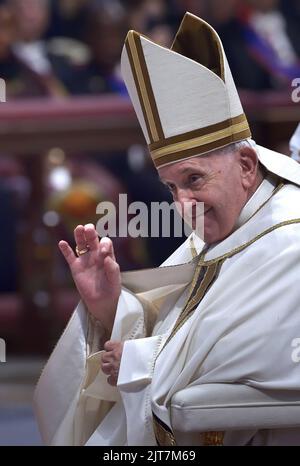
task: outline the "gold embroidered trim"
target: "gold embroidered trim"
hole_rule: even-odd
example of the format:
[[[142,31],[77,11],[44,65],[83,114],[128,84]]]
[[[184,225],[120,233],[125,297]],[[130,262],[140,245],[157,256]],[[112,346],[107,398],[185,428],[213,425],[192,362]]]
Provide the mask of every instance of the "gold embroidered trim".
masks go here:
[[[233,125],[247,121],[246,117],[244,113],[243,113],[235,117],[201,128],[189,131],[173,136],[171,136],[160,141],[151,143],[149,146],[150,151],[154,151],[170,145],[188,141],[217,131],[225,129]]]
[[[175,446],[177,445],[175,437],[172,431],[153,413],[153,427],[155,436],[158,446]],[[204,446],[223,446],[224,440],[225,432],[221,431],[211,431],[209,432],[202,432],[200,435],[200,443]]]
[[[136,89],[141,107],[145,123],[147,129],[147,133],[150,141],[152,144],[154,141],[152,135],[151,130],[148,119],[146,109],[144,104],[142,95],[137,75],[135,66],[133,60],[132,53],[129,45],[128,36],[125,42],[125,45],[133,77],[135,84]]]
[[[201,438],[203,446],[223,446],[225,432],[221,431],[213,431],[209,432],[204,432],[201,434]]]
[[[230,126],[223,129],[208,133],[208,134],[180,142],[167,145],[165,145],[159,149],[151,150],[151,156],[155,161],[161,157],[165,156],[190,149],[199,148],[204,145],[211,143],[216,142],[228,137],[232,137],[235,133],[236,134],[249,130],[248,121],[245,119],[244,121],[236,124],[231,124]]]
[[[217,276],[224,261],[220,261],[206,267],[202,265],[200,259],[198,265],[197,265],[190,289],[189,294],[187,301],[174,326],[161,351],[162,351],[169,342],[185,323],[191,316],[205,295],[207,291]],[[203,273],[202,267],[206,268],[205,272],[200,284],[198,282],[200,278],[201,273]]]
[[[300,223],[300,219],[294,219],[282,222],[267,229],[248,242],[217,258],[210,261],[204,261],[205,251],[200,254],[199,261],[196,267],[189,293],[186,305],[178,319],[170,335],[163,346],[162,351],[171,339],[192,314],[193,306],[200,302],[219,271],[224,261],[228,258],[233,256],[255,242],[265,235],[283,226]],[[153,414],[153,425],[156,438],[159,446],[176,446],[176,441],[173,432],[167,429],[159,422],[159,418]],[[224,440],[225,432],[221,431],[201,432],[201,438],[203,446],[223,446]],[[203,267],[208,267],[202,280],[199,288],[193,297],[193,292],[197,283]],[[275,194],[285,185],[282,182],[273,192],[271,197]],[[266,200],[252,216],[251,219],[269,200],[270,198]]]
[[[129,32],[127,38],[133,61],[134,67],[136,74],[138,82],[143,104],[146,114],[146,121],[148,121],[150,128],[150,136],[154,141],[158,141],[159,139],[155,124],[154,117],[152,111],[151,106],[148,95],[146,90],[146,86],[143,75],[140,62],[139,63],[138,54],[133,33]]]
[[[197,257],[198,253],[196,248],[195,245],[193,238],[191,236],[190,241],[190,246],[192,258],[195,259]]]
[[[206,261],[204,259],[206,252],[205,248],[200,254],[199,261],[196,267],[186,303],[173,328],[171,333],[165,343],[162,349],[163,350],[167,344],[184,324],[192,314],[195,309],[194,307],[200,303],[208,289],[211,285],[219,273],[219,272],[224,261],[228,258],[240,252],[265,235],[280,227],[295,223],[300,223],[300,219],[295,219],[283,222],[268,229],[258,235],[251,240],[227,253],[212,260]],[[198,289],[195,292],[195,287],[199,279],[201,272],[203,272],[202,267],[208,267],[201,282]],[[274,195],[285,185],[281,182],[275,189],[270,197]],[[269,197],[252,216],[252,217],[269,201]]]
[[[284,221],[280,223],[269,228],[258,235],[251,240],[246,243],[219,257],[211,260],[205,261],[201,261],[201,265],[205,265],[208,266],[220,261],[220,260],[224,260],[231,257],[245,249],[252,244],[263,237],[264,236],[275,230],[284,226],[300,223],[300,218],[296,219],[293,219],[288,221]]]
[[[176,446],[176,441],[174,435],[170,429],[165,426],[159,418],[153,413],[153,428],[157,443],[160,446]]]
[[[239,133],[235,134],[222,139],[218,141],[214,141],[208,144],[202,145],[201,148],[197,146],[197,147],[160,157],[156,160],[153,160],[153,162],[157,168],[165,164],[174,162],[208,153],[208,152],[222,148],[235,142],[238,142],[248,138],[251,136],[250,130],[249,129]]]
[[[250,221],[264,206],[268,203],[271,198],[279,192],[285,184],[279,177],[278,184],[271,194],[259,207],[247,220],[243,225],[244,225]]]
[[[141,35],[135,34],[135,42],[139,60],[141,66],[142,72],[146,87],[146,89],[151,107],[155,124],[159,139],[164,139],[165,137],[162,126],[153,90],[151,82],[147,64],[145,58],[141,40]]]
[[[147,68],[144,57],[139,35],[133,31],[130,31],[127,36],[126,43],[129,49],[131,53],[131,67],[135,72],[138,85],[139,95],[140,99],[145,111],[145,119],[149,126],[150,130],[149,135],[153,142],[158,141],[164,137],[155,100],[153,93]]]

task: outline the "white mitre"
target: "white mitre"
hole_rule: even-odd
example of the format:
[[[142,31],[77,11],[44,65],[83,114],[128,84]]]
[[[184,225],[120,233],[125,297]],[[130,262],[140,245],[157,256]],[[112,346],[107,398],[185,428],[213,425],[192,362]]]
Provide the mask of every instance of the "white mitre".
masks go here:
[[[240,101],[220,38],[214,29],[206,22],[190,13],[186,13],[170,49],[161,46],[135,31],[129,31],[124,44],[121,60],[121,71],[155,166],[158,167],[192,157],[202,155],[240,141],[251,138],[249,126]],[[269,171],[300,185],[300,166],[288,157],[255,144],[259,160]]]

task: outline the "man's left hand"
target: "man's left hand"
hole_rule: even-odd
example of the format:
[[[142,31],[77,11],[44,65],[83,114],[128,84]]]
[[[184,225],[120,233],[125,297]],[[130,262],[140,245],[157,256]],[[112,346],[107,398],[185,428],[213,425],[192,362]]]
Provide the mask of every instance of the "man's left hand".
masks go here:
[[[102,361],[101,368],[104,373],[109,376],[107,380],[110,385],[116,386],[118,378],[119,371],[123,348],[123,343],[121,342],[110,341],[105,342],[104,348],[105,352],[102,357]]]

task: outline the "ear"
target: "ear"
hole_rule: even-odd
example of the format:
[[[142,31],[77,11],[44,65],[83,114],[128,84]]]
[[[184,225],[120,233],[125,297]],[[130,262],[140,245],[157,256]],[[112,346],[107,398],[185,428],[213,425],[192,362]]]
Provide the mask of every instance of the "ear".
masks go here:
[[[250,189],[254,187],[257,181],[258,171],[258,158],[256,152],[253,148],[249,147],[245,147],[240,150],[239,154],[240,158],[239,163],[240,161],[241,178],[242,184],[245,189]]]

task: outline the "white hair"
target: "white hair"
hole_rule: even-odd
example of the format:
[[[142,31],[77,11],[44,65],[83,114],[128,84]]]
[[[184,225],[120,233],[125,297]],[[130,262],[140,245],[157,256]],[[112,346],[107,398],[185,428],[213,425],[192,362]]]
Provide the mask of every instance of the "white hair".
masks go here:
[[[233,152],[237,152],[245,148],[249,148],[249,147],[253,149],[257,152],[256,145],[255,141],[249,138],[238,142],[235,142],[231,144],[221,148],[214,152],[216,153]]]
[[[233,143],[220,149],[214,152],[218,154],[234,153],[238,152],[244,149],[245,148],[252,148],[255,152],[257,156],[258,160],[258,169],[259,173],[264,177],[267,171],[267,170],[264,166],[260,161],[258,157],[258,149],[256,143],[253,139],[249,138],[247,139]]]

